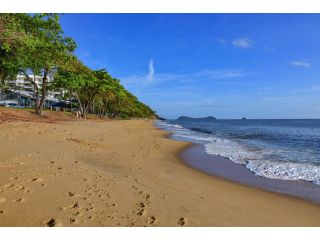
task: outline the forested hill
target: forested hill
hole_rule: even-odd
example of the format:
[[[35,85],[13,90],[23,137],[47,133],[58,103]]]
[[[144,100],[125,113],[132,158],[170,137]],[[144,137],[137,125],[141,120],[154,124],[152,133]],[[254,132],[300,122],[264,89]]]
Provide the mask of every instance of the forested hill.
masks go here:
[[[23,74],[27,80],[34,86],[34,97],[35,113],[40,116],[45,102],[45,97],[50,90],[64,90],[64,99],[74,102],[81,112],[84,117],[87,113],[92,113],[113,118],[123,118],[156,117],[155,112],[149,107],[140,101],[132,94],[121,85],[120,81],[110,76],[105,69],[94,70],[88,67],[78,59],[74,52],[77,46],[76,42],[70,37],[66,37],[60,24],[60,14],[8,14],[0,13],[0,78],[1,82],[0,87],[4,89],[8,88],[8,80],[15,78],[17,74]],[[41,89],[30,75],[39,75],[43,76]],[[49,76],[54,76],[54,80],[49,82]]]

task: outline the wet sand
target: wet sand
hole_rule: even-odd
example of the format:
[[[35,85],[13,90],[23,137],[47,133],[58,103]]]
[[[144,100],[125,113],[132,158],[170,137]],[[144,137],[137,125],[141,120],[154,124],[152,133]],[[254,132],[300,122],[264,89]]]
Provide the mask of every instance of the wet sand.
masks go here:
[[[205,151],[204,146],[195,144],[181,152],[180,156],[184,161],[187,164],[206,173],[228,180],[269,191],[279,193],[301,198],[316,203],[320,204],[320,186],[314,184],[310,182],[302,181],[295,181],[274,179],[262,177],[255,175],[243,165],[237,164],[226,158],[221,156],[207,154]]]
[[[320,206],[306,201],[236,184],[201,172],[188,166],[178,157],[179,153],[191,144],[168,139],[166,133],[155,128],[152,121],[144,120],[116,121],[97,121],[90,120],[60,123],[8,122],[0,125],[0,226],[320,226]]]

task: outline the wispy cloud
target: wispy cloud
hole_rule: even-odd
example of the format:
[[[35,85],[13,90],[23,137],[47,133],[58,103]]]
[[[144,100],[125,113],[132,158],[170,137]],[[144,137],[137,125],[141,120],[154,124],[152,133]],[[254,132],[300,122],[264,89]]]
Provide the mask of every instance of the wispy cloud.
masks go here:
[[[152,82],[154,79],[155,70],[154,66],[153,59],[150,59],[148,67],[149,72],[148,73],[147,78],[147,82]]]
[[[301,98],[294,96],[276,96],[274,97],[268,97],[262,98],[263,101],[272,102],[290,102],[300,100]]]
[[[235,39],[232,41],[232,45],[236,47],[243,48],[249,48],[253,47],[254,43],[251,39],[247,38],[237,38],[239,39]]]
[[[295,66],[309,68],[310,67],[310,63],[309,65],[308,61],[295,61],[291,62],[292,63],[290,64]]]
[[[215,69],[211,70],[202,70],[198,72],[187,74],[175,75],[176,79],[181,83],[192,82],[198,82],[204,80],[213,80],[224,79],[237,78],[245,76],[247,74],[241,69]]]
[[[316,92],[318,95],[318,93],[320,90],[320,86],[318,85],[309,87],[302,88],[298,88],[293,90],[293,92],[298,93],[304,92],[308,92],[309,94],[313,92]]]
[[[201,101],[203,100],[199,99],[200,102],[196,102],[193,100],[185,101],[175,101],[174,104],[170,101],[168,102],[163,102],[158,104],[158,106],[167,107],[172,107],[172,106],[181,108],[193,108],[200,109],[198,108],[205,109],[211,109],[223,106],[226,106],[219,103],[206,103],[206,101]]]
[[[320,86],[314,86],[310,88],[310,90],[315,91],[320,91]]]
[[[155,73],[154,65],[152,60],[150,60],[149,65],[149,70],[148,74],[136,74],[120,78],[125,85],[134,87],[138,88],[142,86],[146,86],[151,84],[156,85],[168,83],[182,84],[187,83],[191,83],[212,80],[228,80],[232,79],[239,78],[249,75],[250,74],[241,69],[221,69],[201,70],[196,72],[190,73]]]

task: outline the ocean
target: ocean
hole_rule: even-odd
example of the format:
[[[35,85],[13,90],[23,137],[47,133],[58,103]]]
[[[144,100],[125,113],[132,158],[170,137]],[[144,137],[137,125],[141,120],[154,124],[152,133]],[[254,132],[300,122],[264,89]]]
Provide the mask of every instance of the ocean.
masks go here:
[[[157,121],[156,125],[160,128],[171,132],[174,139],[196,143],[202,145],[205,152],[210,155],[216,155],[228,158],[232,162],[243,165],[255,175],[267,178],[286,180],[303,180],[320,186],[320,120],[305,120],[301,119],[275,120],[229,120],[183,119],[181,120],[173,120]]]

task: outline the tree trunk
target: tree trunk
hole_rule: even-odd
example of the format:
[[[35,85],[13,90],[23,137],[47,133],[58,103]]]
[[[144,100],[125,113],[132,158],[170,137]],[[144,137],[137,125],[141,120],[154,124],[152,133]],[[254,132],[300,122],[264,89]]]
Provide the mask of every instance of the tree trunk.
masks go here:
[[[37,112],[40,101],[39,96],[39,89],[37,85],[36,84],[35,82],[34,87],[34,95],[35,109],[35,113],[38,114]]]
[[[79,105],[81,116],[82,117],[86,116],[85,115],[84,108],[79,98],[77,98]]]
[[[33,77],[34,75],[34,79],[30,78],[26,71],[22,69],[20,69],[20,70],[26,78],[27,80],[33,84],[34,88],[34,95],[35,109],[35,113],[38,114],[39,102],[39,91],[38,84],[37,86],[35,79],[36,81],[36,77],[34,73]]]
[[[41,97],[39,105],[37,107],[36,113],[37,115],[41,115],[42,113],[43,106],[45,102],[46,95],[47,89],[46,91],[47,82],[48,78],[47,78],[49,71],[49,70],[50,69],[46,68],[45,67],[44,74],[42,82]]]

